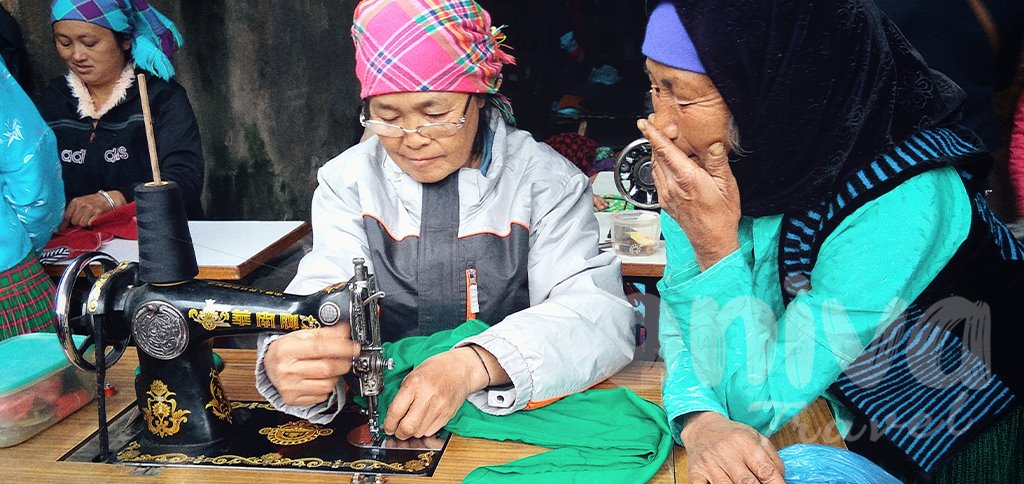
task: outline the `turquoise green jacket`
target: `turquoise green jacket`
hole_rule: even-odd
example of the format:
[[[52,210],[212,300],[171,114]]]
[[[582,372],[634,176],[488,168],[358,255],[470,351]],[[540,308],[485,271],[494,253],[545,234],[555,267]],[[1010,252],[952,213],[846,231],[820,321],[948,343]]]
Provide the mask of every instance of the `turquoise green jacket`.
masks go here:
[[[21,262],[31,251],[38,251],[46,244],[62,219],[64,206],[63,186],[54,133],[43,120],[36,108],[0,59],[0,271],[7,270]]]
[[[657,284],[661,294],[659,338],[667,369],[662,396],[674,438],[679,441],[678,417],[696,411],[713,411],[754,428],[766,436],[774,433],[817,398],[824,395],[843,369],[912,302],[944,267],[967,236],[971,221],[971,208],[966,191],[954,168],[942,168],[919,174],[854,212],[824,241],[811,275],[813,289],[801,292],[784,308],[778,270],[781,215],[742,218],[739,225],[740,248],[701,273],[691,246],[679,225],[664,212],[661,217],[668,255],[664,278]],[[842,433],[849,414],[834,402]]]

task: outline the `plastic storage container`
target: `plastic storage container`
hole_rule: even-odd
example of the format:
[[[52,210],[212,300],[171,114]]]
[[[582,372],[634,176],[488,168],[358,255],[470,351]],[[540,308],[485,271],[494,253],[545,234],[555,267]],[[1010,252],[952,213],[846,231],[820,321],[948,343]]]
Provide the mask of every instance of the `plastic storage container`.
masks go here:
[[[66,358],[56,335],[52,333],[33,333],[13,337],[0,342],[0,447],[8,447],[21,443],[83,407],[93,399],[95,382],[90,373],[74,368]],[[80,345],[84,337],[75,336],[76,342]]]
[[[633,256],[645,256],[655,253],[659,245],[661,232],[659,215],[654,212],[639,210],[612,213],[612,220],[611,238],[614,251],[620,255]]]

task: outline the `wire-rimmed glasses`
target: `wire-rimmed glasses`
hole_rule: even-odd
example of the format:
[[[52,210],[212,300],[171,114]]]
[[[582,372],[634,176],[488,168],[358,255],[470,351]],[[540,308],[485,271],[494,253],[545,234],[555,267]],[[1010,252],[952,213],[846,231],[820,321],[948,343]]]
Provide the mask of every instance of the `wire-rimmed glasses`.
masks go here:
[[[465,125],[467,109],[473,97],[472,95],[468,98],[461,116],[458,122],[437,122],[427,123],[413,129],[407,129],[397,125],[388,123],[378,120],[366,119],[365,113],[360,113],[360,124],[369,129],[375,134],[382,137],[396,138],[405,136],[407,134],[416,133],[428,139],[436,139],[449,137],[454,135]]]

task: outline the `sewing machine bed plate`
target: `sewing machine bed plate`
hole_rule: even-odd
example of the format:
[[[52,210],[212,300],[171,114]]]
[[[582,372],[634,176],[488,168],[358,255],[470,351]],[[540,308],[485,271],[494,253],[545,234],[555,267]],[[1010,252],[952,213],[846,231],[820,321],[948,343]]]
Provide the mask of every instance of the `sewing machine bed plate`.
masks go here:
[[[348,442],[347,435],[353,429],[366,423],[366,417],[355,408],[343,410],[329,425],[318,425],[278,412],[265,402],[238,401],[231,402],[234,421],[233,434],[229,442],[221,446],[182,452],[148,448],[146,442],[138,437],[145,423],[130,406],[115,417],[109,426],[109,441],[112,452],[110,463],[134,466],[162,466],[223,467],[248,469],[308,471],[416,476],[431,477],[448,443],[449,434],[444,436],[444,443],[440,450],[404,449],[397,448],[369,449],[356,447]],[[64,461],[95,462],[99,447],[97,431],[58,460]]]

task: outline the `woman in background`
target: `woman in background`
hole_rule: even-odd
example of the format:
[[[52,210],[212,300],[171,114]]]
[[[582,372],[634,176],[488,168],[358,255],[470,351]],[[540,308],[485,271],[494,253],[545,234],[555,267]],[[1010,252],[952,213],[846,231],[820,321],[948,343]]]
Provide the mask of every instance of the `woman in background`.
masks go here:
[[[180,35],[172,23],[144,0],[54,0],[51,6],[51,20],[56,50],[70,70],[66,75],[53,81],[43,93],[39,104],[41,113],[57,136],[67,203],[64,219],[65,225],[89,226],[96,217],[134,200],[133,186],[153,179],[136,73],[141,70],[146,76],[162,179],[176,182],[180,187],[187,216],[191,219],[203,218],[201,196],[204,178],[204,162],[198,125],[184,88],[172,79],[174,71],[170,58],[183,42]]]

